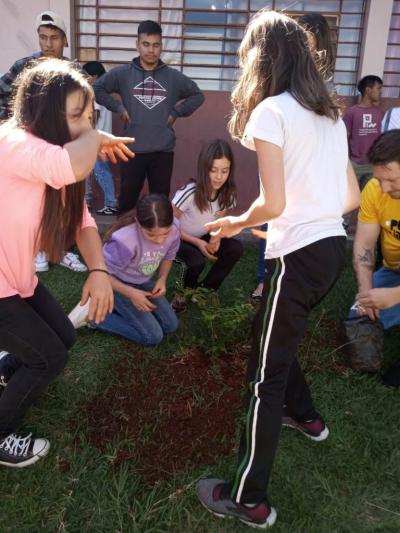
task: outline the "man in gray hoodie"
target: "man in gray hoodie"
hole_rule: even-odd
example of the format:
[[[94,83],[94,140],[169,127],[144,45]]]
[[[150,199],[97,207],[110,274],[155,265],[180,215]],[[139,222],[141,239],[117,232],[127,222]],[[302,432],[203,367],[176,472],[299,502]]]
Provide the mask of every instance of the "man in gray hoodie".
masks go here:
[[[119,200],[119,208],[121,212],[126,212],[135,206],[147,176],[150,193],[160,193],[169,196],[175,144],[176,139],[173,124],[177,118],[189,116],[204,102],[204,96],[196,83],[177,70],[166,65],[160,59],[162,47],[161,36],[162,30],[158,23],[151,21],[144,21],[139,24],[136,44],[139,56],[133,59],[131,64],[113,68],[94,83],[94,88],[97,102],[112,111],[119,114],[124,124],[124,135],[134,137],[136,141],[132,148],[137,156],[120,167],[121,175],[121,188]],[[112,92],[121,95],[122,102],[112,98]]]

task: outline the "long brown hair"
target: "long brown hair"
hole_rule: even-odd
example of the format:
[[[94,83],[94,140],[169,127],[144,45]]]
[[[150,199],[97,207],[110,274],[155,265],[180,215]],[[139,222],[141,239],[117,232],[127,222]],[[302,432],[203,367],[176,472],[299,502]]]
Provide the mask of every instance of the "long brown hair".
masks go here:
[[[225,141],[221,139],[215,139],[203,145],[198,158],[196,185],[194,196],[195,204],[201,213],[209,209],[210,183],[209,174],[213,166],[213,160],[226,158],[230,163],[230,169],[228,178],[218,193],[218,202],[221,210],[225,210],[233,207],[236,201],[236,188],[234,178],[234,174],[235,168],[233,152],[229,144]]]
[[[173,222],[173,209],[170,200],[164,194],[149,194],[142,197],[138,202],[135,208],[127,212],[120,216],[116,223],[111,226],[104,235],[103,242],[107,242],[115,231],[128,225],[138,222],[143,227],[147,229],[152,229],[156,227],[162,228],[166,228],[171,226]]]
[[[63,146],[72,140],[66,118],[66,101],[69,94],[79,90],[83,95],[82,113],[93,98],[93,91],[89,83],[79,71],[68,61],[53,59],[43,59],[30,69],[25,69],[18,80],[18,87],[13,106],[13,116],[11,120],[15,122],[17,126],[54,145]],[[42,216],[40,224],[37,244],[40,250],[45,251],[48,255],[50,260],[57,262],[61,257],[63,250],[67,249],[74,241],[82,220],[84,203],[85,183],[84,181],[66,186],[64,190],[57,190],[46,184]]]
[[[252,110],[263,100],[268,97],[275,96],[287,91],[305,108],[314,112],[319,115],[328,117],[336,121],[339,116],[339,108],[331,99],[318,68],[310,52],[306,31],[294,20],[283,14],[267,10],[261,10],[256,14],[247,27],[245,34],[238,51],[242,73],[239,81],[232,94],[233,112],[229,125],[229,129],[232,136],[237,139],[241,139]]]
[[[333,45],[332,46],[331,31],[328,21],[321,13],[315,12],[308,12],[299,17],[297,21],[306,31],[314,37],[315,41],[315,46],[312,47],[312,51],[316,54],[321,73],[325,81],[330,80],[333,76],[335,64],[335,57]]]

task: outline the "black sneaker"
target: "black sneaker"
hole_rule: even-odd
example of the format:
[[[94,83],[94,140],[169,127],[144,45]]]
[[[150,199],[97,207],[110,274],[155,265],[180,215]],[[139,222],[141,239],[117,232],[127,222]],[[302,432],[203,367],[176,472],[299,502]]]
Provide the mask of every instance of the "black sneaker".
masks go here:
[[[96,209],[96,213],[100,215],[113,216],[117,215],[118,214],[118,210],[119,209],[106,206],[102,208],[97,210]]]
[[[265,529],[272,526],[276,520],[277,514],[274,508],[268,505],[266,501],[260,503],[253,506],[236,503],[230,497],[226,488],[227,484],[224,480],[216,479],[202,479],[197,484],[197,496],[204,507],[213,514],[219,517],[237,518],[245,524],[255,528]]]
[[[20,468],[28,466],[34,463],[47,454],[50,448],[50,444],[48,440],[41,438],[33,439],[31,433],[25,437],[18,436],[15,434],[11,434],[0,441],[0,465],[16,468]]]
[[[327,439],[329,435],[329,430],[321,416],[319,415],[314,419],[309,421],[303,422],[297,421],[292,417],[285,414],[282,418],[282,425],[291,428],[296,429],[302,433],[307,437],[314,441],[319,442],[323,441]]]

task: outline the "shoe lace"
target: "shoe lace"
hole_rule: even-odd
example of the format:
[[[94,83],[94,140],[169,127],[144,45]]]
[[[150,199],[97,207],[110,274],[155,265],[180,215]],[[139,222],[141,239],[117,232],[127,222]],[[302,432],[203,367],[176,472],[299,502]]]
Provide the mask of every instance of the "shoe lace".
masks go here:
[[[5,438],[0,444],[0,448],[7,452],[11,455],[18,456],[26,456],[28,452],[31,440],[32,433],[30,433],[25,437],[17,436],[16,434],[12,434]]]

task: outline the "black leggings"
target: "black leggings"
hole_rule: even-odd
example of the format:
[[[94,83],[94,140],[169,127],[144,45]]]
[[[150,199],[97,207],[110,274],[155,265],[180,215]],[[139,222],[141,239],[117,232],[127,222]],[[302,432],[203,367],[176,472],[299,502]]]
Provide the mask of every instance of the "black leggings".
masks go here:
[[[247,369],[248,387],[246,425],[242,432],[237,470],[232,486],[231,498],[244,503],[257,503],[265,498],[281,430],[281,423],[284,403],[291,417],[301,421],[311,420],[317,416],[309,389],[297,358],[297,348],[306,330],[308,315],[332,288],[344,267],[346,255],[346,238],[341,236],[322,239],[282,257],[266,260],[266,276],[261,304],[254,323],[253,342]]]
[[[30,406],[35,402],[45,389],[62,371],[68,360],[68,350],[75,342],[76,334],[72,324],[59,304],[45,287],[39,282],[32,297],[24,299],[17,295],[0,299],[0,348],[9,352],[14,356],[16,364],[16,370],[0,398],[0,439],[12,433],[17,429]]]
[[[243,251],[243,246],[240,241],[232,238],[223,238],[218,251],[216,255],[218,259],[212,262],[212,267],[201,283],[202,286],[208,289],[212,289],[217,290],[226,277],[240,258]],[[200,251],[197,247],[185,241],[181,241],[180,247],[177,253],[177,259],[184,264],[184,270],[183,283],[185,287],[194,288],[199,285],[198,279],[206,264],[207,259]],[[210,236],[207,234],[200,238],[208,242]]]

